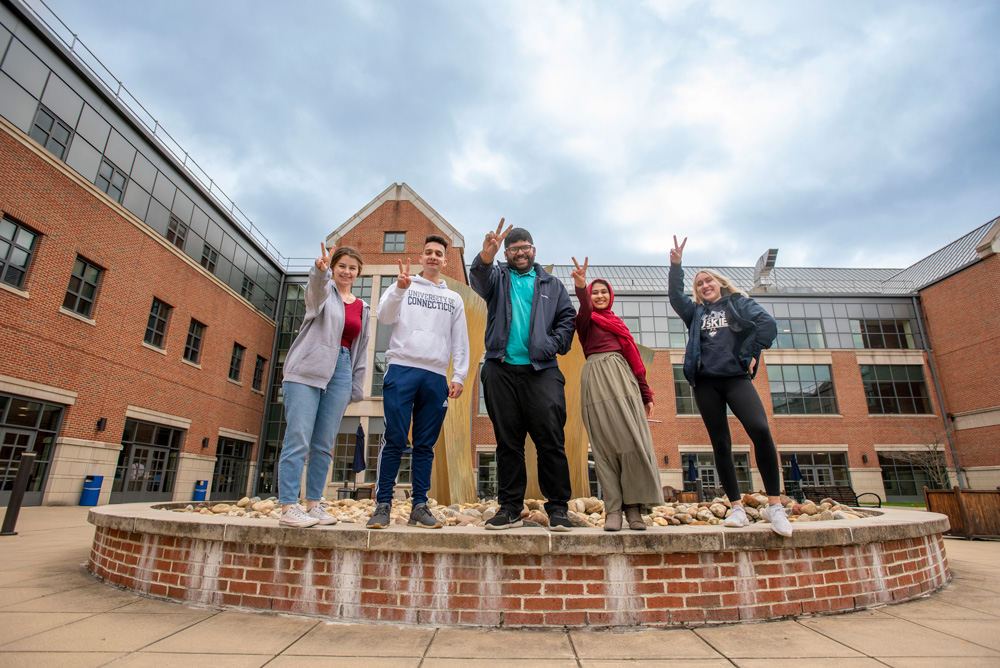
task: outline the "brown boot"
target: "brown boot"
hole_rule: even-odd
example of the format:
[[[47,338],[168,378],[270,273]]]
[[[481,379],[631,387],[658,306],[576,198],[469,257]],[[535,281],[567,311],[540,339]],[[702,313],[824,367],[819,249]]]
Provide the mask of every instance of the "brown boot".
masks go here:
[[[604,531],[620,531],[622,527],[622,511],[611,511],[606,513],[605,522],[603,527]]]
[[[635,530],[639,531],[646,530],[646,525],[641,515],[640,509],[638,505],[624,505],[625,516],[631,530]]]

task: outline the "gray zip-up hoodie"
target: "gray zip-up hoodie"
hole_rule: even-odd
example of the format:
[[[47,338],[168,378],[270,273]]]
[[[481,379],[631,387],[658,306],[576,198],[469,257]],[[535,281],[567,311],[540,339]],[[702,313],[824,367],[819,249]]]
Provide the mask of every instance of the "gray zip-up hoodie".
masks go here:
[[[326,388],[335,371],[340,350],[345,318],[344,304],[331,279],[333,271],[320,272],[314,265],[310,269],[305,296],[306,312],[298,334],[288,352],[283,369],[283,380],[302,384],[321,389]],[[362,300],[361,330],[350,346],[352,373],[351,403],[363,400],[370,324],[370,306]]]

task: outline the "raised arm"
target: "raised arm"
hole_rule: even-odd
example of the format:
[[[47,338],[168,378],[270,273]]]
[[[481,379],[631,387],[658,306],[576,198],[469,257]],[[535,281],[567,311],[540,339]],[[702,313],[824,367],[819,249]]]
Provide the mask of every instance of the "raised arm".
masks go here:
[[[696,308],[696,303],[684,293],[684,287],[683,283],[684,273],[681,264],[683,250],[687,240],[686,236],[678,246],[676,235],[674,238],[674,247],[670,251],[671,264],[669,269],[668,284],[668,298],[673,309],[689,328]]]
[[[387,325],[397,322],[400,313],[403,297],[406,291],[410,287],[412,280],[409,274],[410,266],[409,259],[404,269],[402,260],[398,260],[399,272],[396,285],[390,285],[380,297],[376,315],[380,322]]]
[[[336,246],[329,249],[321,242],[321,254],[315,261],[314,266],[310,268],[309,277],[306,287],[305,298],[306,312],[303,318],[308,319],[314,318],[333,290],[331,279],[330,262]]]
[[[500,271],[494,260],[505,238],[514,226],[508,226],[507,230],[503,231],[504,218],[502,218],[496,232],[489,232],[485,237],[482,250],[474,259],[470,271],[470,287],[484,299],[488,301],[492,296],[495,290]]]
[[[570,273],[574,280],[575,292],[579,302],[579,308],[576,318],[576,327],[578,332],[584,334],[589,330],[590,320],[593,310],[593,306],[589,295],[586,291],[587,281],[586,271],[588,266],[589,258],[585,257],[584,265],[581,267],[575,257],[571,257],[576,269]]]

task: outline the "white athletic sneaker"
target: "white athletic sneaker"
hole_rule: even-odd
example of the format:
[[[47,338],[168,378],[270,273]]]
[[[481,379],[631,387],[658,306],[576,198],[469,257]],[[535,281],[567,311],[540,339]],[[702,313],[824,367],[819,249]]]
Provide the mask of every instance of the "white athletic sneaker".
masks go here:
[[[723,525],[726,527],[732,527],[736,528],[749,526],[751,523],[743,507],[734,505],[728,517],[724,520]]]
[[[332,525],[337,523],[337,519],[330,515],[327,510],[328,506],[324,503],[319,503],[321,504],[306,512],[307,515],[318,520],[318,524],[323,525]]]
[[[793,531],[784,509],[780,504],[773,504],[766,507],[761,514],[764,519],[770,522],[772,531],[784,537],[790,537]]]
[[[310,527],[320,523],[320,520],[308,514],[298,505],[292,505],[289,509],[283,512],[279,520],[279,526],[302,528]]]

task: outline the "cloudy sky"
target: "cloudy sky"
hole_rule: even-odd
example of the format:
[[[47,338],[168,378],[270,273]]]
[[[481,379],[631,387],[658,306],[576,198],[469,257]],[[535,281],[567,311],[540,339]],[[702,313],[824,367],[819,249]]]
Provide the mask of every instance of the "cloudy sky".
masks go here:
[[[768,247],[779,247],[778,266],[904,267],[1000,214],[1000,2],[989,1],[891,2],[733,2],[367,1],[46,0],[50,6],[288,257],[312,256],[317,243],[393,182],[406,182],[466,237],[468,261],[500,217],[532,231],[543,264],[589,255],[594,263],[665,264],[672,234],[690,237],[685,259],[692,264],[749,265]]]

